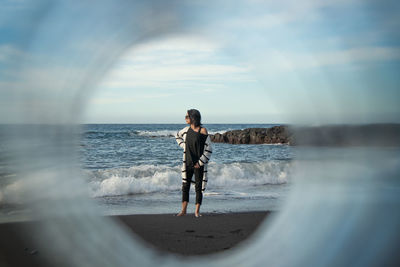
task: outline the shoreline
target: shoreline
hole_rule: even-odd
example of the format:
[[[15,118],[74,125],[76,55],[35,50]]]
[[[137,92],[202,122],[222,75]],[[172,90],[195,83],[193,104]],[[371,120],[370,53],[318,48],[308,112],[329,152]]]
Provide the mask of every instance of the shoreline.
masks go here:
[[[131,230],[133,235],[139,237],[145,246],[159,253],[171,253],[181,256],[186,256],[203,255],[221,252],[234,247],[252,235],[261,223],[276,211],[249,211],[245,212],[209,213],[201,213],[202,217],[196,218],[193,212],[179,218],[172,213],[156,214],[110,215],[99,215],[99,217],[106,217],[111,218]],[[40,227],[41,220],[33,220],[31,221],[0,223],[0,263],[4,263],[7,266],[45,266],[45,258],[46,251],[41,251],[37,248],[28,231],[29,227]]]

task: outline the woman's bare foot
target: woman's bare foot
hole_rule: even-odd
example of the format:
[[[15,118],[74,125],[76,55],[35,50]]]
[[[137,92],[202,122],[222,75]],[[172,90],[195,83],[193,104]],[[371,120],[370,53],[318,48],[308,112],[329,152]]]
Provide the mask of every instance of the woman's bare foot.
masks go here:
[[[177,216],[182,216],[186,215],[186,212],[181,211],[181,212],[176,215]]]
[[[182,207],[181,212],[176,215],[177,216],[184,216],[186,214],[188,203],[188,201],[183,201],[182,203]]]
[[[202,215],[198,213],[195,213],[195,217],[201,217]]]

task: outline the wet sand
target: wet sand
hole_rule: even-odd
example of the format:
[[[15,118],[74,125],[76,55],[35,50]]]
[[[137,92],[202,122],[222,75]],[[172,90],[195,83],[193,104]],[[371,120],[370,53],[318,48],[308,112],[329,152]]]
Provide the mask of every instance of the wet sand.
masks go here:
[[[111,218],[123,223],[137,235],[144,240],[147,246],[156,250],[161,253],[173,253],[181,255],[201,255],[219,252],[228,250],[251,235],[261,222],[272,213],[267,211],[262,212],[220,213],[204,213],[202,217],[196,218],[193,213],[180,217],[169,214],[129,215],[111,216]],[[40,224],[40,220],[33,222],[17,222],[0,224],[0,266],[44,266],[43,253],[37,249],[34,240],[29,234],[28,229],[34,224]]]

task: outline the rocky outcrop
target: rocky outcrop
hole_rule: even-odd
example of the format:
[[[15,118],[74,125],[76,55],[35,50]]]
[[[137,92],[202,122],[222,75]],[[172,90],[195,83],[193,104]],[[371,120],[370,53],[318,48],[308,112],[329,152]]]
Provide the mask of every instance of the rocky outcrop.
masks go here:
[[[218,133],[210,136],[212,142],[220,143],[241,144],[290,144],[290,138],[289,133],[286,126],[275,126],[271,128],[249,128],[242,130],[236,130],[228,131],[222,134]]]
[[[354,125],[330,125],[311,127],[291,127],[290,131],[294,137],[291,145],[302,146],[367,146],[400,146],[400,124],[387,124],[376,124]]]
[[[270,128],[249,128],[242,130],[235,130],[226,132],[222,134],[218,133],[210,136],[212,142],[220,143],[241,144],[284,144],[300,146],[391,146],[400,147],[400,124],[369,124],[367,125],[329,125],[312,127],[308,126],[301,127],[277,126]]]

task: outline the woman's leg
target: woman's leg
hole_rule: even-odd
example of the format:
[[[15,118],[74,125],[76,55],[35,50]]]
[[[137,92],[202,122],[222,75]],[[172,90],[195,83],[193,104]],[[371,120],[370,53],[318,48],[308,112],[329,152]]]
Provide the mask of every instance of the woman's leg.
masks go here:
[[[197,217],[201,216],[200,213],[200,208],[201,204],[196,204],[195,213],[195,217]]]
[[[195,170],[195,184],[196,198],[196,202],[195,215],[196,217],[200,216],[200,207],[202,203],[202,196],[203,198],[202,189],[202,180],[204,171],[204,167],[203,166]]]
[[[182,216],[186,214],[189,200],[189,196],[190,186],[191,182],[190,182],[193,175],[193,169],[189,168],[186,166],[187,173],[186,171],[186,173],[187,181],[182,183],[182,207],[181,212],[176,215],[178,216]]]

